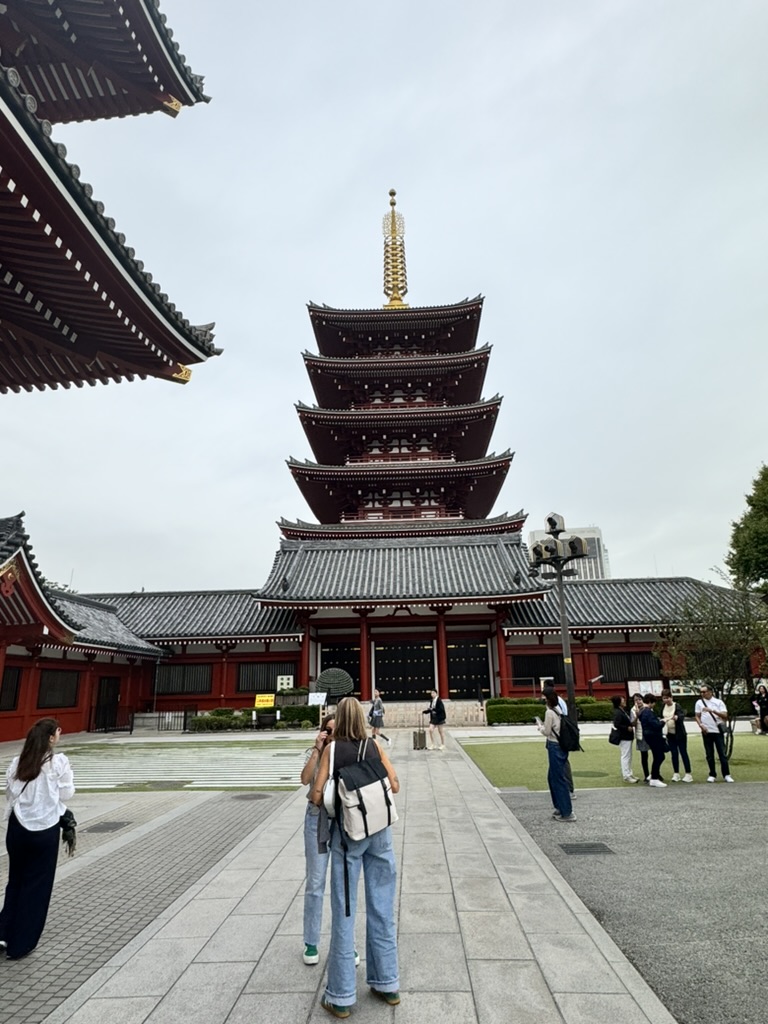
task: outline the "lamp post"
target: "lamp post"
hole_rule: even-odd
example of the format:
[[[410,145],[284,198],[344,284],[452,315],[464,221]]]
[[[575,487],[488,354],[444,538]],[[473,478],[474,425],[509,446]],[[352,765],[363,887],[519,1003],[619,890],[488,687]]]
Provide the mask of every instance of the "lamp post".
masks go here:
[[[583,538],[572,536],[560,541],[560,535],[566,530],[563,516],[553,513],[546,517],[548,539],[533,545],[531,549],[531,563],[530,576],[555,581],[559,607],[562,652],[566,684],[568,711],[569,716],[575,723],[577,716],[575,697],[575,688],[568,621],[564,593],[564,577],[577,576],[576,569],[566,567],[572,562],[587,555],[587,545]],[[539,572],[544,568],[551,571]]]

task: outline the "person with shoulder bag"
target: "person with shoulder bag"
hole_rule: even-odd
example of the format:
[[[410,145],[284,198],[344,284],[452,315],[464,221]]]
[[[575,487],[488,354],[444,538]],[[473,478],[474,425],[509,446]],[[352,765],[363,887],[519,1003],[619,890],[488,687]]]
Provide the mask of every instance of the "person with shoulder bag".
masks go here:
[[[447,717],[444,704],[437,691],[433,689],[430,692],[430,706],[422,712],[429,717],[429,735],[427,749],[432,750],[437,749],[441,751],[445,749],[445,725]],[[434,739],[435,730],[437,730],[439,738],[439,745],[435,744]]]
[[[632,773],[632,751],[634,735],[634,727],[626,708],[626,698],[622,696],[615,696],[611,698],[614,709],[612,728],[617,738],[620,754],[620,763],[622,776],[625,782],[635,784],[639,781]]]
[[[59,724],[53,717],[37,721],[28,732],[21,754],[13,759],[6,772],[6,845],[9,861],[4,903],[0,915],[0,947],[6,948],[7,959],[20,959],[35,949],[44,930],[54,882],[61,831],[60,820],[67,811],[66,803],[75,793],[73,774],[68,758],[54,750],[62,732]]]
[[[572,822],[577,819],[572,809],[571,796],[566,775],[567,752],[562,749],[559,740],[559,730],[561,718],[558,705],[558,697],[554,690],[545,690],[546,709],[544,721],[536,719],[537,727],[545,738],[548,757],[548,773],[547,780],[554,809],[553,816],[557,821]]]
[[[397,875],[390,826],[358,839],[350,839],[344,834],[342,821],[333,820],[331,826],[331,900],[332,918],[327,983],[321,1006],[333,1016],[342,1019],[350,1017],[350,1008],[356,1001],[354,928],[358,886],[361,871],[364,879],[366,908],[366,968],[367,982],[375,996],[392,1006],[399,1004],[399,970],[394,908]],[[323,752],[319,768],[309,796],[315,805],[320,806],[332,771],[337,790],[343,768],[355,765],[362,758],[379,762],[392,794],[399,793],[399,779],[384,750],[377,741],[368,739],[364,709],[355,697],[345,697],[337,707],[334,740]]]
[[[711,687],[705,686],[700,689],[700,697],[695,706],[695,717],[701,731],[709,773],[707,783],[716,783],[715,751],[717,752],[723,778],[726,783],[733,783],[735,779],[730,775],[729,763],[725,752],[723,732],[727,729],[728,713],[725,703],[721,700],[714,697]]]
[[[377,739],[380,738],[387,742],[388,746],[391,746],[391,740],[383,733],[384,713],[384,706],[380,690],[376,689],[374,692],[374,698],[369,713],[369,720],[371,727],[372,736]]]

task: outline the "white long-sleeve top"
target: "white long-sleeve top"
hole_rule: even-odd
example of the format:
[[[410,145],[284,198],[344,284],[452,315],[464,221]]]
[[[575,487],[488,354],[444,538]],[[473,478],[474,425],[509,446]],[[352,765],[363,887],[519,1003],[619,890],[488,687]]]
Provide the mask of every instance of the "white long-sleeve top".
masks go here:
[[[14,758],[6,771],[6,799],[5,820],[9,818],[12,810],[20,824],[29,831],[41,831],[55,825],[66,809],[65,801],[75,795],[73,772],[68,758],[63,753],[55,753],[52,758],[45,762],[38,776],[26,783],[15,778],[19,757]]]
[[[552,709],[547,707],[544,719],[542,725],[538,727],[539,732],[548,740],[554,742],[558,742],[559,728],[559,718],[556,712]]]

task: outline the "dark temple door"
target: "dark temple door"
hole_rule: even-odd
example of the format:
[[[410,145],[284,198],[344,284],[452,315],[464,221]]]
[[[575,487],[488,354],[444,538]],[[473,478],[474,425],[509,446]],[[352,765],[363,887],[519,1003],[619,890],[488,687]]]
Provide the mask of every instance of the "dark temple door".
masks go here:
[[[109,731],[116,729],[120,690],[120,677],[100,677],[99,682],[94,721],[94,731]]]

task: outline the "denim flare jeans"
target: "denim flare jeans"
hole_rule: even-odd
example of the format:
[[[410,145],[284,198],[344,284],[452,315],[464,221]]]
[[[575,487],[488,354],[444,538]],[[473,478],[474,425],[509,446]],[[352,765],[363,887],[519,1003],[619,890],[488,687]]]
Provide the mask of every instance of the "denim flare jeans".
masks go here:
[[[344,859],[338,829],[333,826],[331,842],[331,900],[332,918],[326,994],[326,1001],[339,1006],[352,1006],[356,1001],[355,939],[355,922],[358,885],[361,869],[364,877],[366,910],[366,962],[367,984],[378,991],[395,992],[399,990],[399,975],[394,906],[397,874],[390,827],[359,841],[348,840],[347,862],[349,881],[350,917],[345,916]]]
[[[568,817],[572,812],[572,804],[566,776],[566,764],[568,755],[560,747],[557,741],[547,740],[546,744],[549,762],[548,783],[553,804],[555,808],[564,817]]]
[[[323,905],[329,854],[318,852],[318,826],[320,809],[308,801],[304,822],[304,842],[306,867],[303,926],[304,945],[319,946],[322,923]]]

